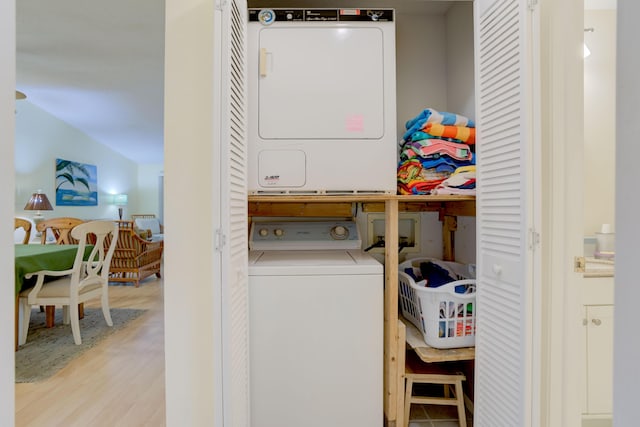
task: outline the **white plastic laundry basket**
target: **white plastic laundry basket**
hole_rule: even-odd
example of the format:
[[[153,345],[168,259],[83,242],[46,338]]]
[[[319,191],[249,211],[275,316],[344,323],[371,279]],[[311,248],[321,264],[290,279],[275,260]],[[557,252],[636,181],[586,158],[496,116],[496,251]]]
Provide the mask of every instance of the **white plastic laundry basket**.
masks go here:
[[[413,323],[422,333],[426,344],[435,348],[454,348],[475,346],[476,318],[475,271],[474,266],[457,263],[425,258],[417,258],[406,261],[399,265],[399,298],[401,306],[402,315]],[[404,271],[410,267],[414,272],[419,270],[421,263],[430,261],[449,271],[450,276],[459,279],[437,287],[427,287],[427,280],[416,281]]]

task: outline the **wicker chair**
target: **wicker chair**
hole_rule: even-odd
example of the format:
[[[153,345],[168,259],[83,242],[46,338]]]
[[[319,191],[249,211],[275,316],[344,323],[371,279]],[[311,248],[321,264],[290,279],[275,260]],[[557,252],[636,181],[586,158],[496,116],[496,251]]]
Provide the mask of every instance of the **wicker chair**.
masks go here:
[[[163,241],[148,241],[140,237],[134,230],[134,225],[133,221],[120,220],[116,222],[119,228],[119,235],[115,251],[111,261],[110,276],[109,282],[133,282],[135,287],[139,287],[140,281],[154,274],[159,278],[161,277],[161,265],[163,249]]]
[[[152,238],[162,240],[163,238],[164,228],[157,218],[155,214],[132,214],[131,219],[134,223],[134,230],[138,233],[144,238],[144,234],[150,232]]]

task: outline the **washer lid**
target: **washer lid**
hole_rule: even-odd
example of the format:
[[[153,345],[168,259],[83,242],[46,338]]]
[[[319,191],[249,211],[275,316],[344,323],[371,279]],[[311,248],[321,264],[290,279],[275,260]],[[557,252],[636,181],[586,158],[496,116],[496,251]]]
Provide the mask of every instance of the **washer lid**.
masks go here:
[[[249,276],[296,275],[335,275],[370,274],[383,274],[383,266],[373,257],[359,250],[316,250],[294,251],[249,251]]]

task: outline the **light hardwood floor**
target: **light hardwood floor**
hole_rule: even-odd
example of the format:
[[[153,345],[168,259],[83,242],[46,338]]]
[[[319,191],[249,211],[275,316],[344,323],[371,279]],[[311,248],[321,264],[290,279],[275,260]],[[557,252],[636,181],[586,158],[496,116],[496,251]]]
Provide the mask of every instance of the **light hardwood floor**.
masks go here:
[[[163,281],[154,277],[141,282],[140,287],[117,285],[110,286],[110,307],[142,308],[149,310],[126,327],[110,336],[96,346],[74,360],[48,380],[37,383],[16,384],[16,427],[37,426],[53,427],[57,426],[128,427],[147,426],[160,427],[165,426],[164,343],[163,310]],[[85,304],[87,307],[100,306],[97,301]]]

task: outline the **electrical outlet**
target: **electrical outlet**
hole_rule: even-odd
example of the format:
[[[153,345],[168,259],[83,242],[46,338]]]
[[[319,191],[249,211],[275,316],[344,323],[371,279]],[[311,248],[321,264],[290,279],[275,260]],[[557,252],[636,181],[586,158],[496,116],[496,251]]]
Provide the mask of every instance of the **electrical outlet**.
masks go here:
[[[401,252],[420,252],[420,213],[407,213],[403,212],[399,214],[398,233],[398,239],[399,247],[402,248]],[[380,244],[385,240],[385,217],[384,213],[367,213],[367,232],[365,249],[370,248],[368,252],[384,253],[384,245]]]

